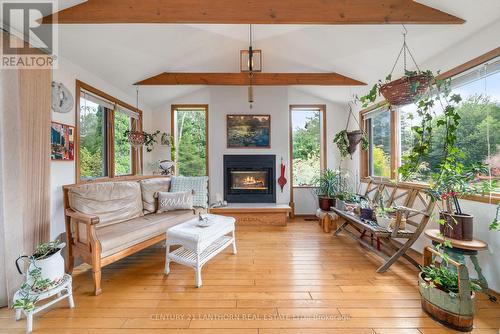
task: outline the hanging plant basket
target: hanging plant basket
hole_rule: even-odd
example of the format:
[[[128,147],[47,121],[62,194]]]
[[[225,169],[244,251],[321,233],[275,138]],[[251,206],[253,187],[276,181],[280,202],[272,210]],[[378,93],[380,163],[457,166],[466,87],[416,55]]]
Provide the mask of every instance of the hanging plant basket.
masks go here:
[[[433,76],[425,72],[401,77],[401,78],[382,85],[379,87],[379,91],[390,104],[394,106],[399,106],[409,104],[415,102],[418,97],[426,93],[430,86],[433,80]]]
[[[132,146],[137,147],[144,145],[146,138],[146,136],[144,132],[140,131],[129,131],[127,134],[128,141]]]
[[[364,135],[363,131],[359,130],[356,130],[354,131],[347,132],[348,141],[349,141],[348,147],[348,151],[351,156],[356,150]]]

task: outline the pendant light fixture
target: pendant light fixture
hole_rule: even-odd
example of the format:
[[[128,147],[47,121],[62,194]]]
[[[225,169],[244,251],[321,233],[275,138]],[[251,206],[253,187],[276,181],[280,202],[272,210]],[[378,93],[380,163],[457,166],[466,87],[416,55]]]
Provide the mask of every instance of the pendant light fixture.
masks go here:
[[[240,50],[240,71],[244,73],[248,73],[249,77],[248,96],[248,102],[251,110],[253,105],[254,99],[254,95],[252,82],[254,73],[262,71],[262,50],[253,50],[252,39],[252,26],[250,23],[249,28],[249,46],[247,50]]]
[[[145,141],[145,133],[142,131],[132,129],[132,131],[128,131],[127,134],[128,140],[131,145],[135,147],[140,147],[144,145]],[[136,109],[139,110],[139,86],[137,86],[136,89]]]

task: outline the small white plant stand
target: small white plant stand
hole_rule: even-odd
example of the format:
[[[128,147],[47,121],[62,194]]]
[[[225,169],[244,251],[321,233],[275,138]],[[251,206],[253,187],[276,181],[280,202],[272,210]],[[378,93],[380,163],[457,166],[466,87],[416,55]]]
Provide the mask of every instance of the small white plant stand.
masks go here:
[[[208,214],[208,225],[200,228],[198,218],[196,218],[185,223],[177,225],[167,230],[166,245],[166,255],[165,272],[168,276],[170,272],[170,262],[172,261],[195,269],[196,279],[195,284],[198,288],[202,286],[201,272],[203,265],[231,244],[233,249],[233,254],[237,254],[235,236],[235,218]],[[169,247],[173,245],[181,245],[181,247],[171,252]]]
[[[28,312],[22,309],[16,309],[15,317],[16,321],[20,320],[23,313],[26,317],[27,321],[26,326],[26,333],[31,333],[33,329],[33,315],[43,310],[64,299],[68,298],[68,303],[70,308],[74,308],[75,306],[72,294],[72,277],[66,273],[60,283],[56,286],[46,291],[38,293],[32,292],[30,296],[38,299],[35,304],[45,299],[55,296],[57,297],[39,306],[35,306],[34,310]],[[14,302],[21,298],[21,292],[17,291],[14,296]]]

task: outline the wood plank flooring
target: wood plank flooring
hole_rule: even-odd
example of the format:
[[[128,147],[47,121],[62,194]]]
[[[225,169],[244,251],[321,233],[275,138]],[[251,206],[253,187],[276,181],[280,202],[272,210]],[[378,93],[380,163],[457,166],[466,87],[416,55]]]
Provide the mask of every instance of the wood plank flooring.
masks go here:
[[[163,275],[164,249],[157,245],[105,268],[103,274],[103,295],[91,296],[92,284],[89,266],[83,265],[75,269],[74,280],[75,309],[69,310],[64,302],[37,316],[34,323],[35,333],[80,333],[105,334],[109,333],[226,334],[428,334],[454,333],[431,319],[422,312],[417,288],[416,269],[400,261],[384,274],[375,273],[382,261],[345,236],[336,237],[323,233],[316,223],[297,218],[286,227],[238,227],[237,232],[238,255],[233,256],[228,249],[207,264],[202,272],[203,288],[194,288],[194,271],[183,266],[172,264],[172,272],[167,278]],[[500,320],[500,304],[493,304],[480,295],[476,303],[478,309],[473,334],[499,334]],[[14,322],[12,310],[0,309],[0,333],[24,333],[25,321]]]

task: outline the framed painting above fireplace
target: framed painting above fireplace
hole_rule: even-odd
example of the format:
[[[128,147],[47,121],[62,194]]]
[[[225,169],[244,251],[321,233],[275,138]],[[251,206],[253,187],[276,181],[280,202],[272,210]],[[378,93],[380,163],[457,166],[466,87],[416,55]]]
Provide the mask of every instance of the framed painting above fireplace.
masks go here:
[[[271,121],[271,115],[227,115],[227,148],[270,148],[271,129],[270,125]]]

